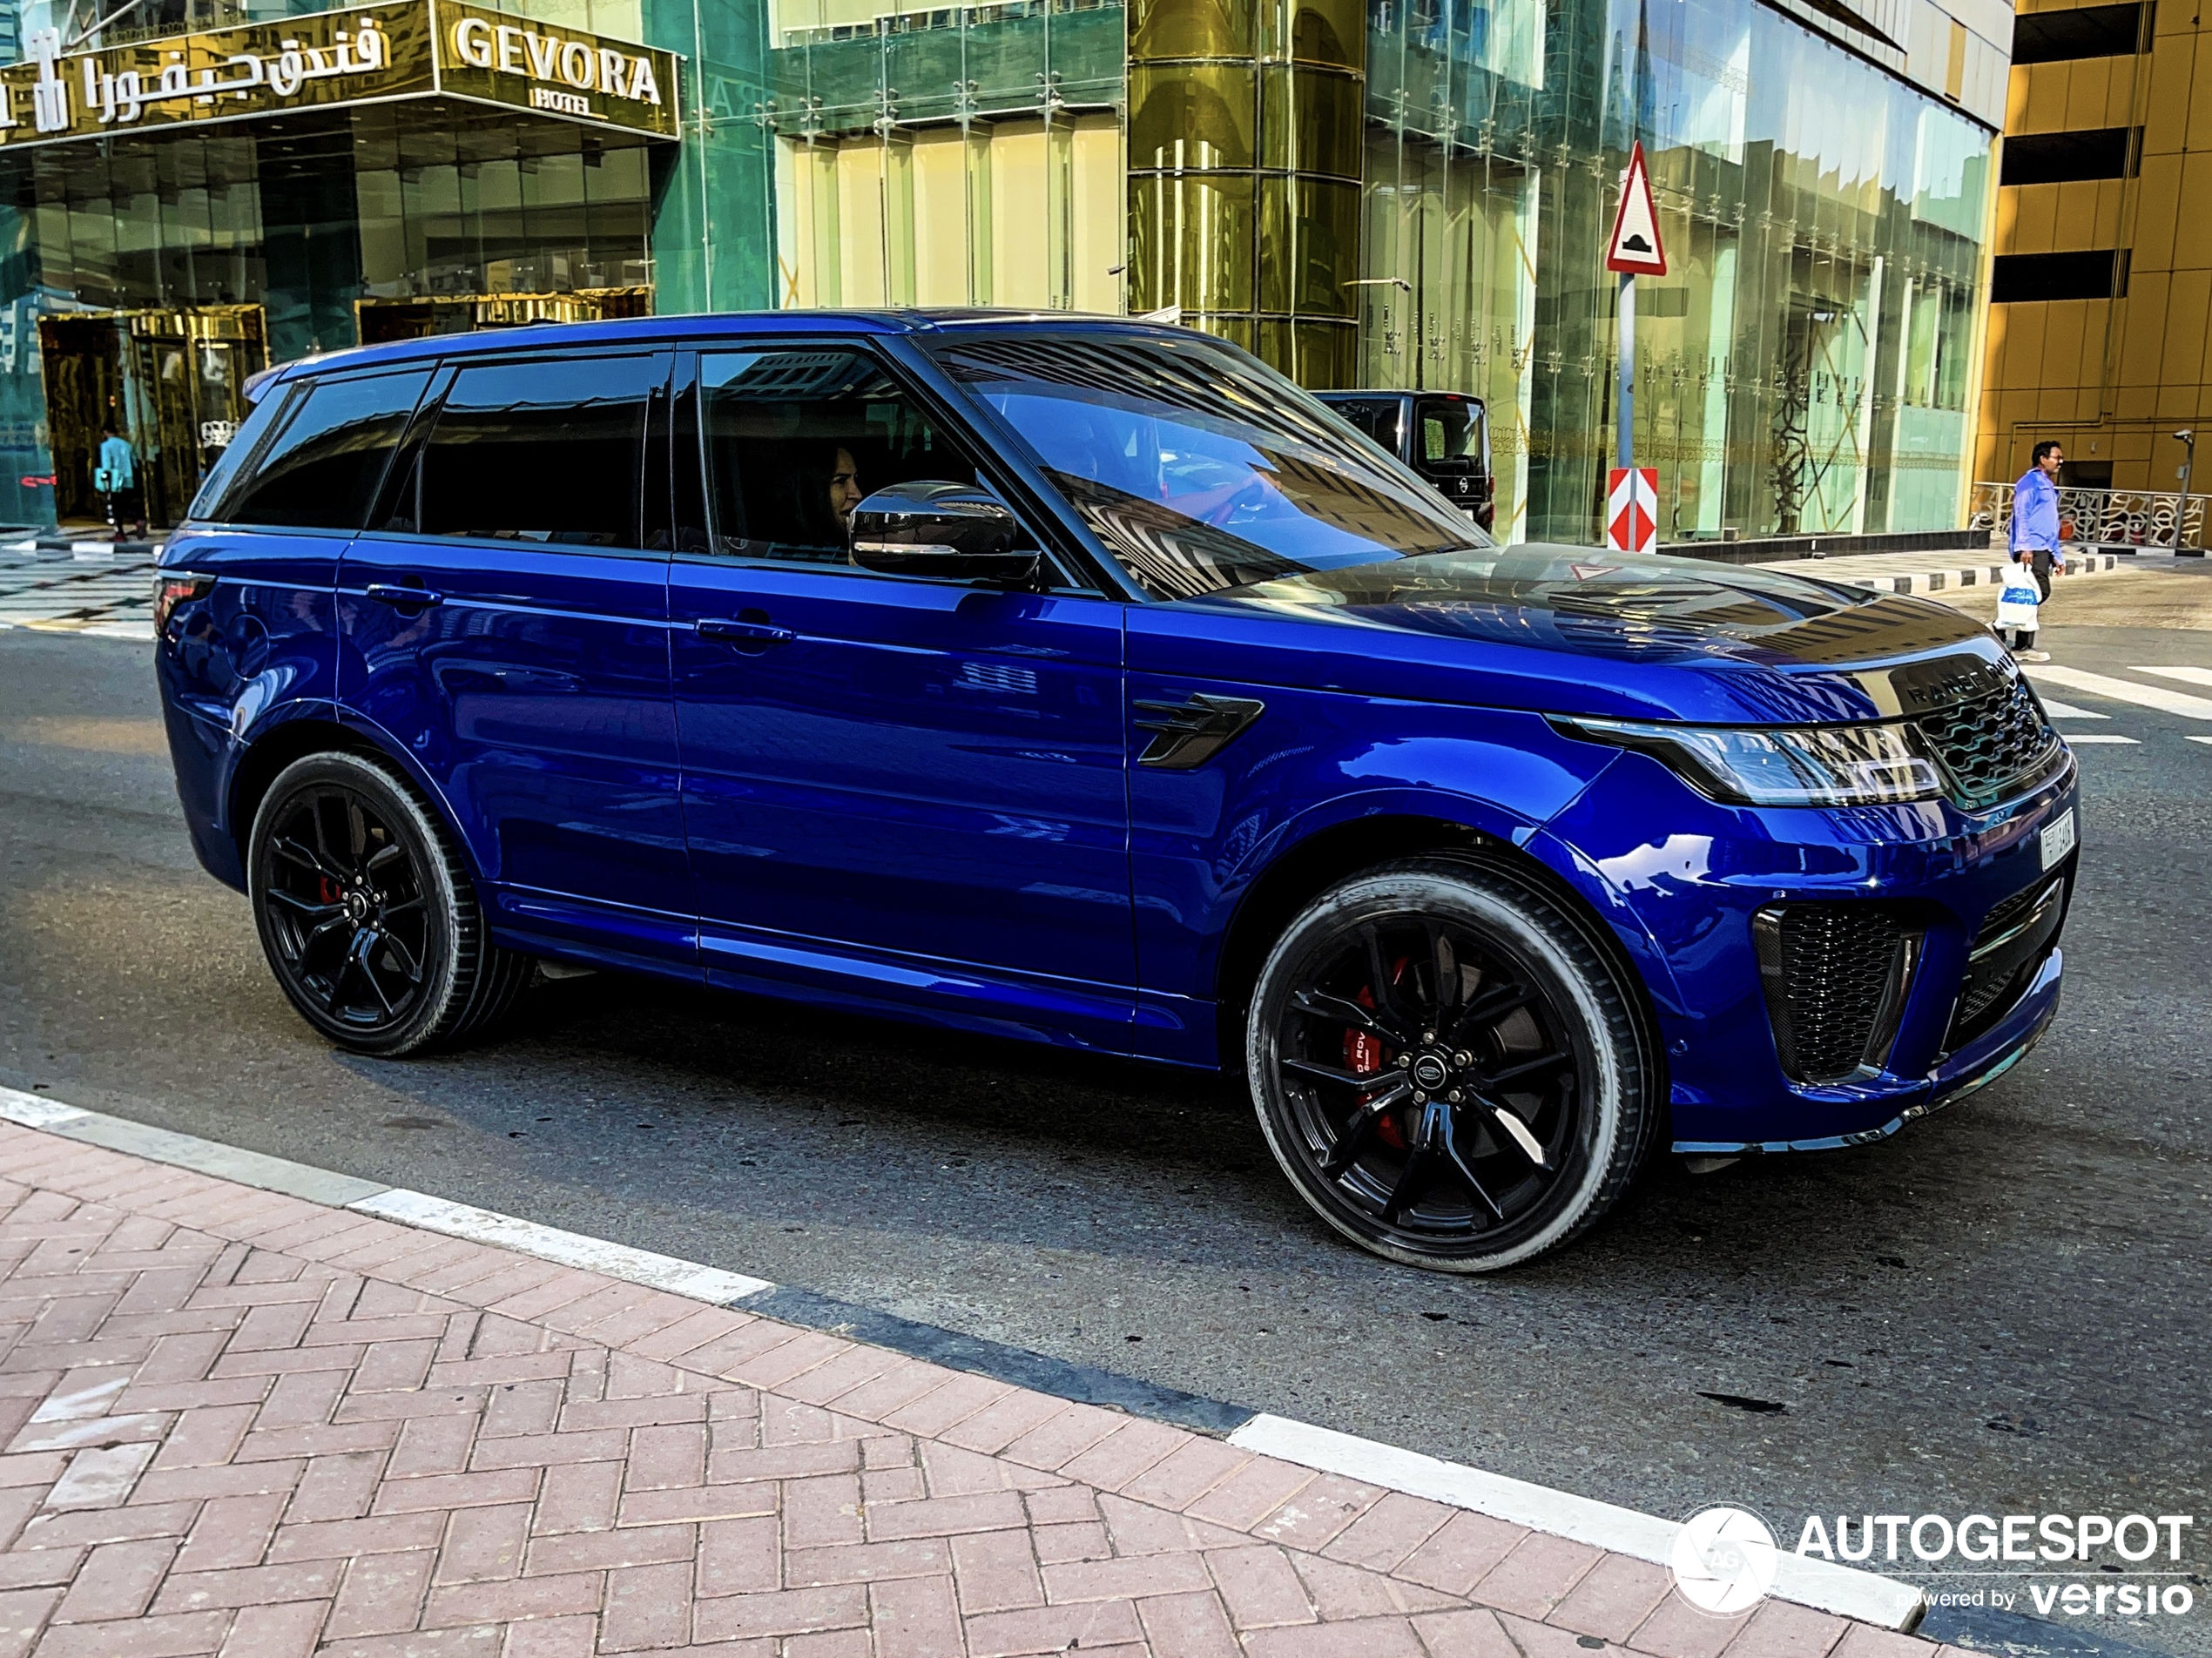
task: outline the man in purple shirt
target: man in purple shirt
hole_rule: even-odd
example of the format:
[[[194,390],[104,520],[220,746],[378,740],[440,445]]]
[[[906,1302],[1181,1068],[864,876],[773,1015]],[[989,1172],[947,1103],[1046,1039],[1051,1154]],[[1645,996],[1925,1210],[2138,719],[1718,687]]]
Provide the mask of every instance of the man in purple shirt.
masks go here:
[[[2055,441],[2045,440],[2033,446],[2031,468],[2016,483],[2009,541],[2011,558],[2032,571],[2042,601],[2047,602],[2059,548],[2060,526],[2057,476],[2063,462],[2062,446]],[[2013,629],[2013,649],[2017,658],[2030,661],[2048,661],[2048,654],[2033,650],[2037,629]]]

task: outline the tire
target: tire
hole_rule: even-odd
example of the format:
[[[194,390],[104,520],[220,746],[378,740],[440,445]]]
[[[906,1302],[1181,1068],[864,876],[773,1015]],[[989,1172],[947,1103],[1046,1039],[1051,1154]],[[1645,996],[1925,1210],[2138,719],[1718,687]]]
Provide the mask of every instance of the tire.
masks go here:
[[[1662,1121],[1656,1068],[1648,1060],[1628,987],[1577,923],[1536,888],[1493,867],[1438,859],[1386,865],[1325,892],[1290,924],[1263,965],[1246,1018],[1246,1062],[1259,1124],[1297,1192],[1333,1230],[1372,1252],[1408,1265],[1460,1274],[1514,1266],[1566,1244],[1596,1223],[1629,1188]]]
[[[285,768],[273,782],[256,812],[247,850],[249,893],[261,944],[280,986],[304,1020],[332,1041],[359,1053],[396,1058],[455,1043],[489,1025],[509,1008],[529,976],[533,960],[492,943],[458,844],[414,789],[386,764],[354,752],[332,751],[307,756]]]

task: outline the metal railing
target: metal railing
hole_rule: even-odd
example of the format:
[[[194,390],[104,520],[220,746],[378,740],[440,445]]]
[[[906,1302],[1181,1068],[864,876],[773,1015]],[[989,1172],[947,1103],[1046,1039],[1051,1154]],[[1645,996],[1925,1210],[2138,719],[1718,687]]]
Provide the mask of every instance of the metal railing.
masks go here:
[[[2168,492],[2060,487],[2059,493],[2060,539],[2065,543],[2151,548],[2203,548],[2209,495]],[[1968,527],[1997,535],[2009,531],[2015,485],[2006,482],[1977,482],[1973,489]]]

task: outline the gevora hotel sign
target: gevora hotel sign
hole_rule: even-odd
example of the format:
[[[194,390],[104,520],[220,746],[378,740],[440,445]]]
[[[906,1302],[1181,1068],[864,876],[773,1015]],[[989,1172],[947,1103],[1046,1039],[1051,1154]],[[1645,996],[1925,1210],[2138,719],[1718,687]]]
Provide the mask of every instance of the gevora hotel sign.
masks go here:
[[[447,98],[501,106],[668,139],[678,137],[679,58],[674,54],[453,0],[412,0],[411,3],[366,6],[138,42],[124,46],[65,54],[57,30],[32,31],[26,62],[0,70],[0,148],[95,138],[396,99]]]

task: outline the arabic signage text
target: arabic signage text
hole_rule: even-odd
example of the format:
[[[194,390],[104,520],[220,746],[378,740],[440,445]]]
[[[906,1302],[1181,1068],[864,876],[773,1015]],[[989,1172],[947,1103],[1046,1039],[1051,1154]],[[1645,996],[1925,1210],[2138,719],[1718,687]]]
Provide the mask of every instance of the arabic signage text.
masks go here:
[[[367,6],[167,37],[77,54],[63,54],[58,30],[33,30],[25,63],[0,70],[0,148],[394,98],[443,96],[496,104],[663,138],[677,137],[678,60],[675,55],[450,0],[401,0],[400,3]]]

